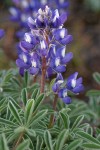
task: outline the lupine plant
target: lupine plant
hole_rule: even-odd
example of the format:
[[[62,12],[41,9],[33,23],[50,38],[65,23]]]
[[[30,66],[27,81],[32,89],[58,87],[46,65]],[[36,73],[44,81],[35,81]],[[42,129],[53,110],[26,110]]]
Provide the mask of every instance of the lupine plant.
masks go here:
[[[45,9],[39,9],[37,14],[35,20],[30,16],[28,19],[29,32],[25,34],[22,40],[19,44],[18,49],[18,58],[16,61],[17,67],[18,65],[20,75],[18,75],[18,71],[15,69],[0,72],[0,138],[0,150],[90,150],[100,150],[100,131],[99,126],[96,128],[92,128],[91,123],[91,118],[95,117],[89,107],[92,106],[85,103],[74,98],[77,94],[84,90],[81,77],[78,78],[78,72],[76,72],[71,75],[66,79],[63,78],[63,72],[65,72],[67,67],[73,56],[72,52],[66,52],[66,47],[72,40],[72,36],[68,34],[68,30],[63,27],[63,23],[64,23],[67,17],[65,14],[60,15],[57,9],[53,11],[46,5]],[[94,76],[95,76],[96,81],[100,82],[100,76],[97,72]],[[98,93],[100,94],[99,91],[95,91],[95,94]],[[49,80],[54,77],[55,75],[55,79]],[[93,92],[89,91],[88,95]]]

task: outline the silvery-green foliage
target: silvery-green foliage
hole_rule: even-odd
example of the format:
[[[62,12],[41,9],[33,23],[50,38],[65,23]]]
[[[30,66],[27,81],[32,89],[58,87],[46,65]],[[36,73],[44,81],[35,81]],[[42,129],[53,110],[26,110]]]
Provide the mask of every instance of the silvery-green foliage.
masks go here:
[[[91,118],[91,123],[92,121],[94,125],[99,126],[100,126],[100,119],[99,121],[100,115],[100,90],[91,90],[87,92],[87,96],[89,97],[89,104],[88,105],[94,116],[94,117]],[[99,86],[100,86],[100,73],[96,72],[93,74],[93,77]]]
[[[73,98],[73,103],[69,105],[65,105],[62,101],[58,99],[56,111],[52,110],[52,106],[51,105],[53,96],[54,97],[53,93],[51,96],[52,90],[48,95],[48,96],[44,94],[40,94],[39,85],[35,83],[32,85],[27,73],[26,74],[24,79],[20,83],[16,73],[12,75],[12,72],[8,71],[8,77],[3,75],[1,78],[6,78],[2,81],[8,84],[4,86],[2,86],[4,90],[0,98],[0,150],[11,150],[16,144],[19,138],[22,137],[16,149],[17,150],[55,150],[98,150],[100,149],[100,132],[99,125],[97,129],[92,128],[93,124],[96,126],[100,124],[94,121],[99,118],[99,110],[97,104],[96,106],[99,96],[89,95],[90,99],[89,104],[82,101],[78,101],[77,99]],[[52,113],[54,116],[54,122],[53,126],[49,127],[50,121],[50,117]],[[9,84],[9,88],[13,89],[13,92],[5,90],[8,86]],[[96,100],[95,104],[90,100],[95,99]],[[20,91],[14,91],[18,88],[20,88]],[[54,82],[52,80],[51,84]],[[49,88],[47,88],[47,93]],[[13,84],[12,82],[13,79]]]

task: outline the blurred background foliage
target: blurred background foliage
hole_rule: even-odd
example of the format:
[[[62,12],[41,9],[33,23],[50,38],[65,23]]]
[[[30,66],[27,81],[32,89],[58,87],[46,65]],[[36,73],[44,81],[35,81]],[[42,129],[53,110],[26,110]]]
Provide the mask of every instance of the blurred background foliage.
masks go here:
[[[86,91],[89,89],[93,88],[100,89],[100,86],[95,83],[92,77],[93,72],[98,71],[96,72],[100,72],[100,0],[69,0],[70,4],[70,5],[68,13],[68,19],[66,23],[65,22],[65,26],[68,30],[70,34],[72,34],[74,39],[72,43],[68,46],[67,47],[67,51],[73,51],[74,55],[74,58],[72,62],[68,65],[67,72],[64,74],[66,79],[69,74],[75,72],[73,71],[78,71],[81,77],[82,75],[83,77],[84,83]],[[6,33],[4,38],[0,41],[0,70],[2,69],[6,69],[11,68],[15,66],[16,52],[16,42],[18,42],[18,39],[16,39],[15,33],[18,28],[17,24],[15,23],[10,22],[9,18],[10,16],[9,11],[9,7],[13,5],[11,0],[0,0],[0,28],[4,28]]]

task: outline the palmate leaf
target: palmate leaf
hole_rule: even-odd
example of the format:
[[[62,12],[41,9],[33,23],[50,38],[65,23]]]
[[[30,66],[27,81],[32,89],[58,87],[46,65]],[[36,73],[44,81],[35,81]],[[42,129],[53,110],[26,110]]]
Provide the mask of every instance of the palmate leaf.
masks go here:
[[[29,99],[27,102],[25,109],[24,115],[25,117],[25,121],[27,125],[30,121],[33,113],[34,105],[34,99]]]
[[[9,150],[6,139],[3,133],[0,137],[0,150]]]
[[[67,138],[69,134],[69,131],[65,129],[63,129],[58,136],[56,143],[56,145],[55,150],[61,150],[62,149]]]
[[[67,150],[76,150],[76,148],[82,145],[82,140],[78,139],[77,139],[73,141],[68,145]]]
[[[16,150],[28,150],[29,148],[29,144],[30,144],[29,140],[27,140],[23,141],[20,145],[19,144]]]
[[[78,136],[86,141],[92,142],[90,143],[100,144],[100,143],[97,139],[93,137],[89,134],[83,131],[80,131],[76,133]]]
[[[53,147],[51,135],[49,131],[47,129],[44,133],[44,139],[47,149],[48,150],[53,150]]]
[[[22,124],[22,121],[17,109],[14,105],[12,101],[10,101],[8,107],[11,112],[11,113],[16,120],[19,124]]]

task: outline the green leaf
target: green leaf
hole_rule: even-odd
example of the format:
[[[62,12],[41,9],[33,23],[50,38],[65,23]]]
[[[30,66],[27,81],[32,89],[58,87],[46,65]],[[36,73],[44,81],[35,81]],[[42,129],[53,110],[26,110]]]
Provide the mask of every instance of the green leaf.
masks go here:
[[[6,139],[5,138],[4,134],[3,133],[0,137],[0,150],[9,150]]]
[[[80,131],[76,133],[77,135],[86,141],[92,142],[98,144],[100,144],[100,142],[96,139],[87,133],[82,131]]]
[[[17,148],[16,150],[25,150],[29,149],[29,143],[30,145],[29,140],[26,140],[20,144]]]
[[[32,94],[31,98],[35,100],[39,93],[39,89],[35,89]]]
[[[16,100],[15,100],[11,97],[10,96],[8,100],[13,102],[14,106],[18,109],[22,109],[21,108],[17,103]]]
[[[78,139],[73,141],[68,145],[67,150],[76,150],[77,147],[81,146],[82,142],[82,140]]]
[[[100,129],[98,128],[96,128],[96,133],[99,134],[100,134]]]
[[[44,94],[43,93],[39,95],[35,101],[34,108],[34,113],[36,111],[41,104],[44,99]]]
[[[64,127],[67,129],[69,129],[70,123],[69,116],[68,115],[61,112],[60,111],[60,115],[63,122]]]
[[[26,129],[26,131],[29,136],[36,137],[36,132],[32,129]]]
[[[6,73],[6,75],[4,77],[2,82],[4,83],[2,84],[8,83],[6,82],[10,82],[9,81],[12,77],[13,75],[11,71],[12,70],[8,70]]]
[[[89,149],[92,150],[100,150],[100,144],[89,143],[85,143],[81,146],[84,148],[88,149],[89,150]]]
[[[19,133],[17,134],[24,132],[25,132],[25,127],[24,126],[20,126],[14,130],[14,133]]]
[[[25,87],[23,90],[22,88],[21,94],[21,98],[24,104],[25,105],[26,105],[28,97],[27,94],[27,89]]]
[[[11,121],[1,118],[0,119],[0,124],[3,125],[14,127],[14,126],[17,127],[15,126],[19,126]]]
[[[63,130],[62,130],[58,136],[56,143],[56,147],[55,150],[61,150],[62,149],[67,138],[69,134],[69,131],[65,129]]]
[[[35,84],[31,86],[30,85],[29,90],[31,94],[35,89],[39,88],[39,84],[38,83],[34,83]]]
[[[93,77],[98,84],[100,84],[100,73],[96,72],[94,74],[93,72]]]
[[[32,117],[34,118],[32,118],[29,126],[31,126],[37,124],[37,122],[38,122],[46,116],[48,110],[46,109],[47,110],[42,110],[35,114],[36,115]]]
[[[13,101],[10,101],[8,106],[9,108],[9,109],[16,120],[19,124],[22,124],[22,121],[18,112],[16,108],[12,102]]]
[[[53,150],[53,147],[51,135],[49,131],[47,129],[44,133],[44,139],[47,149],[48,150]]]
[[[34,105],[34,100],[33,99],[29,99],[27,102],[25,109],[25,110],[24,114],[27,125],[30,121],[33,113]]]
[[[19,133],[14,133],[10,134],[7,138],[7,143],[9,143],[7,144],[12,143],[13,140],[18,139],[19,135]]]
[[[43,143],[43,139],[39,136],[37,136],[37,141],[36,146],[36,150],[41,150],[42,148]]]
[[[29,86],[28,85],[29,76],[28,71],[25,71],[24,76],[25,87]]]
[[[86,94],[86,96],[100,96],[100,90],[89,90]]]
[[[83,117],[85,116],[81,115],[79,116],[78,116],[72,126],[72,130],[79,126],[83,120],[85,118]]]

